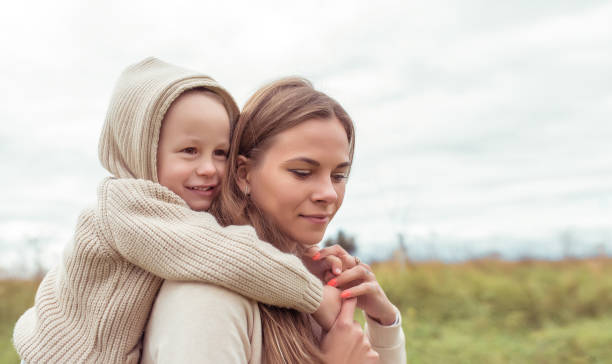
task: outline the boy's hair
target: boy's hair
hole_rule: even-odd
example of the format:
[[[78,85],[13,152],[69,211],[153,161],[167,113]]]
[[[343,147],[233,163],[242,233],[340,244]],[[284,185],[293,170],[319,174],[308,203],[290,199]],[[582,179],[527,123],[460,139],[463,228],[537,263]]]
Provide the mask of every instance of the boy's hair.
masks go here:
[[[106,116],[99,143],[99,158],[103,166],[115,177],[144,179],[157,182],[157,149],[162,121],[171,104],[181,95],[187,91],[195,89],[204,89],[219,96],[228,113],[231,126],[239,115],[239,110],[231,95],[211,77],[167,63],[152,56],[127,68],[118,79]]]

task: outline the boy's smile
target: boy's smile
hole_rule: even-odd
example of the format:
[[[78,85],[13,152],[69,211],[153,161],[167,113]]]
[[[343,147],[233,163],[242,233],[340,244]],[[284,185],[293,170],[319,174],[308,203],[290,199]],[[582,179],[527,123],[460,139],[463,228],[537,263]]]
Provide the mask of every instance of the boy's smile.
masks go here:
[[[213,197],[217,195],[218,193],[218,184],[209,184],[211,185],[203,186],[205,185],[199,186],[187,186],[187,189],[197,195],[204,197]]]
[[[160,184],[168,188],[177,194],[194,210],[203,211],[208,210],[214,198],[218,195],[220,184],[224,175],[229,142],[230,127],[229,118],[225,108],[216,94],[208,91],[194,90],[182,94],[172,105],[166,114],[161,128],[158,146],[157,159],[158,180]]]

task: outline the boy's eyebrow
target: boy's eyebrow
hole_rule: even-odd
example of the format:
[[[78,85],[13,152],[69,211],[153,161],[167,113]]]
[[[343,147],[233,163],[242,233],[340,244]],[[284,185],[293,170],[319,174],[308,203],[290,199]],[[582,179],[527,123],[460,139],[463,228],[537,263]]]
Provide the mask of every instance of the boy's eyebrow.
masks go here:
[[[299,161],[307,163],[315,167],[319,167],[320,163],[312,159],[305,157],[299,157],[288,160],[286,163]],[[336,167],[337,168],[349,167],[352,164],[349,161],[338,164]]]
[[[190,135],[183,138],[182,141],[192,143],[199,143],[202,141],[201,138],[195,137]],[[218,143],[218,145],[220,145],[228,147],[230,146],[230,142],[228,141],[223,141],[222,143]]]

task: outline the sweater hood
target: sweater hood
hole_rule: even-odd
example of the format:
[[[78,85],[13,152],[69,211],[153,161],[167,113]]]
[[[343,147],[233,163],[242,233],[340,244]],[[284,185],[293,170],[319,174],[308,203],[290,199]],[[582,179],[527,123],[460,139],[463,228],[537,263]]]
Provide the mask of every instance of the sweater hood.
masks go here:
[[[239,114],[239,109],[230,94],[211,77],[167,63],[155,58],[149,57],[140,62],[130,66],[122,72],[116,84],[108,110],[99,143],[99,158],[103,166],[115,177],[144,179],[157,182],[157,150],[161,125],[165,115],[174,100],[186,91],[196,88],[205,88],[221,96],[232,126]]]

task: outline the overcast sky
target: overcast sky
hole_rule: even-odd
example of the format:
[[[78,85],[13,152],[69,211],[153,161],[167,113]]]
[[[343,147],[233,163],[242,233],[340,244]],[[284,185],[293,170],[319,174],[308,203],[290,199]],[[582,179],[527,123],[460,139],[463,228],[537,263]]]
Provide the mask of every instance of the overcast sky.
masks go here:
[[[302,75],[343,104],[357,124],[356,158],[344,205],[329,229],[330,234],[341,228],[357,238],[362,254],[379,255],[390,250],[401,232],[414,256],[480,254],[495,250],[511,256],[526,253],[554,255],[564,241],[577,252],[602,243],[612,250],[612,1],[430,1],[426,2],[390,1],[227,2],[183,1],[152,3],[148,1],[66,1],[6,2],[0,14],[0,78],[0,162],[2,166],[0,216],[0,266],[19,258],[25,239],[40,237],[50,256],[57,255],[70,236],[79,211],[95,201],[95,187],[106,174],[97,160],[97,142],[114,82],[124,67],[151,55],[211,75],[229,90],[242,106],[251,93],[266,82],[288,75]]]

